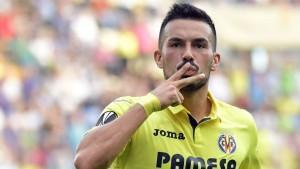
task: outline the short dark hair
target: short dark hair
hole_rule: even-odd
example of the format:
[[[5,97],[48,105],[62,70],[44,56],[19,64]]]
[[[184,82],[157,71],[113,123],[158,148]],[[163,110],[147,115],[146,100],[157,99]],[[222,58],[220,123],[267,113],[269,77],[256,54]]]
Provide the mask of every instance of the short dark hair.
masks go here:
[[[204,11],[190,4],[186,3],[175,3],[171,8],[162,22],[159,34],[159,39],[158,43],[160,50],[162,47],[162,38],[165,26],[171,21],[177,19],[188,19],[201,21],[207,23],[210,27],[212,31],[213,35],[213,39],[212,42],[213,46],[213,50],[216,51],[217,37],[215,27],[213,22],[209,15]]]

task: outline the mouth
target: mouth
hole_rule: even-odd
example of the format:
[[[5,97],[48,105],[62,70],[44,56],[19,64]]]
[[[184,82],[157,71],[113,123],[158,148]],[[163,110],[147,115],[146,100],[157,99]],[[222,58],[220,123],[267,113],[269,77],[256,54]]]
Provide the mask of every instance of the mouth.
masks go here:
[[[183,76],[186,77],[192,76],[197,74],[198,73],[198,69],[196,67],[192,66],[190,66],[184,74]]]
[[[184,62],[183,62],[177,65],[176,70],[177,68],[177,71],[182,68],[185,64],[189,62],[190,64],[189,68],[187,70],[183,75],[182,78],[184,78],[192,76],[197,74],[199,70],[199,68],[194,62],[190,61],[186,61]]]

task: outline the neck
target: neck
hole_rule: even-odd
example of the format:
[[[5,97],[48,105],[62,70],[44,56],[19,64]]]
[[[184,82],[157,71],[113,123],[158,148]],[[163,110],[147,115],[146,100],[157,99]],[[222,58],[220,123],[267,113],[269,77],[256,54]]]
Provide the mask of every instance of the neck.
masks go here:
[[[211,104],[207,97],[208,97],[208,86],[206,85],[196,91],[182,91],[182,93],[184,97],[183,106],[189,110],[194,119],[198,121],[197,122],[201,121],[203,118],[209,115],[211,108]]]

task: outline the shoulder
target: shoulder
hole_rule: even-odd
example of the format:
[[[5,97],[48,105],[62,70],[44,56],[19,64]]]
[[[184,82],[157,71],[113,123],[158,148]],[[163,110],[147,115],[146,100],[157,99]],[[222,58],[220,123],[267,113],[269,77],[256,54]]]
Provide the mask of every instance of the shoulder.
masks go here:
[[[217,102],[219,109],[219,115],[223,118],[227,120],[231,121],[238,124],[244,124],[249,125],[253,127],[255,127],[255,121],[251,113],[244,109],[242,109],[219,100]]]
[[[244,109],[239,108],[229,104],[225,103],[221,101],[218,101],[219,107],[219,114],[221,118],[221,121],[223,121],[232,127],[236,128],[244,132],[247,132],[251,141],[252,148],[253,147],[255,147],[257,143],[257,139],[258,135],[257,134],[257,130],[256,123],[251,113]]]
[[[112,121],[121,116],[131,107],[136,103],[137,97],[125,96],[124,96],[116,99],[107,105],[101,112],[97,122],[96,125],[102,125]]]
[[[122,115],[123,112],[126,111],[132,106],[136,103],[137,97],[125,96],[121,96],[123,97],[120,97],[116,99],[110,103],[104,108],[102,112],[111,111],[113,111],[120,115]]]

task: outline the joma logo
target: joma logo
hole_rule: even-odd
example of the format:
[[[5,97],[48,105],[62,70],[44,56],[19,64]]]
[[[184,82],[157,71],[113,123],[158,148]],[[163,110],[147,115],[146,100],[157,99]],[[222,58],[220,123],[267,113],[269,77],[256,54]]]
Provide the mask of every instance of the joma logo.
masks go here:
[[[170,138],[175,139],[184,140],[185,138],[184,134],[179,132],[179,133],[171,131],[167,131],[158,129],[154,129],[154,131],[153,135],[156,136],[161,136]]]

